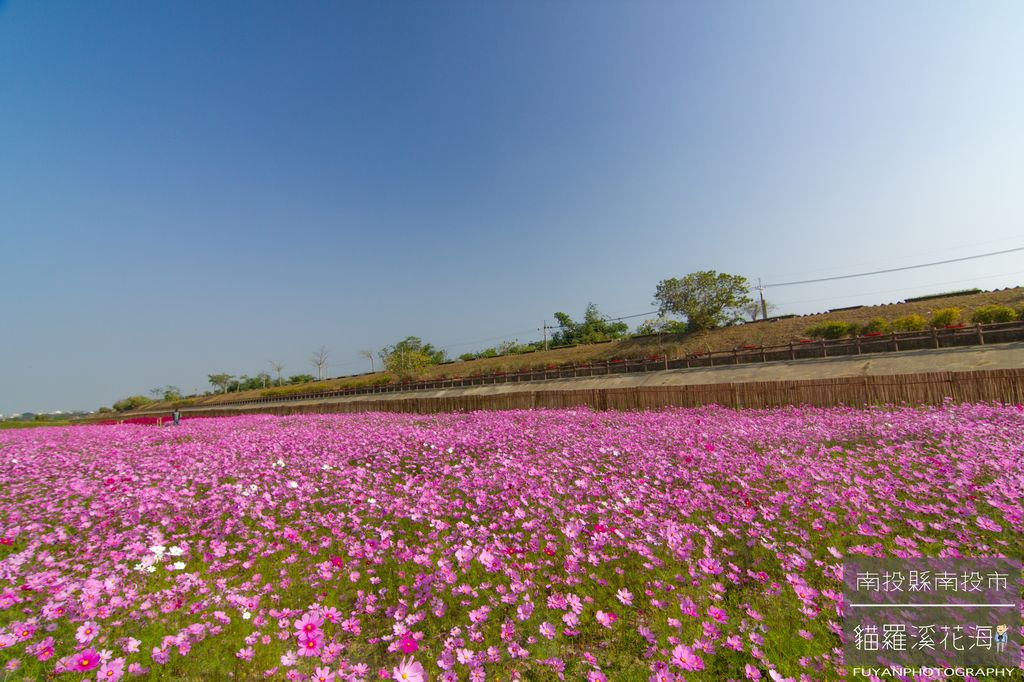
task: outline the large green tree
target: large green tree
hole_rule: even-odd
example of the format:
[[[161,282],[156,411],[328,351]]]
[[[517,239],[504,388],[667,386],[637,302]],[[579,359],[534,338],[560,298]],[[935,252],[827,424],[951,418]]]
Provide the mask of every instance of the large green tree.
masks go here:
[[[685,316],[690,331],[702,331],[742,320],[743,307],[752,302],[749,285],[745,277],[708,270],[691,273],[683,277],[663,280],[657,284],[654,305],[659,305],[659,312],[663,315],[670,313]]]

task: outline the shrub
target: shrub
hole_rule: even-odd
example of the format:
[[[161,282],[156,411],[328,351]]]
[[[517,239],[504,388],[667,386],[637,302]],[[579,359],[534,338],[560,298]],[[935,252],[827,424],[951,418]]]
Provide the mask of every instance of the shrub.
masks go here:
[[[115,402],[112,407],[115,411],[122,412],[137,409],[146,405],[154,401],[142,395],[135,395]]]
[[[980,324],[987,324],[1013,321],[1018,316],[1012,308],[1001,305],[985,305],[975,310],[971,318],[972,322]]]
[[[937,310],[933,312],[930,323],[932,327],[941,328],[959,323],[961,315],[961,308],[951,307]]]
[[[857,330],[856,325],[840,321],[826,321],[806,330],[806,334],[812,338],[825,339],[839,339],[849,335],[855,334]]]
[[[876,317],[871,320],[861,328],[861,334],[874,333],[886,333],[890,331],[890,325],[888,321],[881,317]]]
[[[898,318],[892,322],[892,330],[899,332],[906,332],[921,331],[926,328],[927,322],[923,316],[917,314],[913,314]]]
[[[940,308],[932,313],[932,327],[951,327],[959,322],[959,314],[962,310],[958,308]]]

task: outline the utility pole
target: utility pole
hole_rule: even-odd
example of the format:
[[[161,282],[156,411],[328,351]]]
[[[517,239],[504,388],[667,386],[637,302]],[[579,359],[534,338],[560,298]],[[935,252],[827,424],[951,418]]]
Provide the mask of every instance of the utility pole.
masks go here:
[[[767,320],[767,307],[766,302],[764,296],[764,287],[762,283],[760,276],[758,279],[758,284],[757,288],[759,292],[760,296],[761,309],[762,313],[762,319]]]
[[[548,350],[548,345],[547,330],[557,328],[554,326],[548,326],[545,319],[542,325],[543,338],[544,350]]]

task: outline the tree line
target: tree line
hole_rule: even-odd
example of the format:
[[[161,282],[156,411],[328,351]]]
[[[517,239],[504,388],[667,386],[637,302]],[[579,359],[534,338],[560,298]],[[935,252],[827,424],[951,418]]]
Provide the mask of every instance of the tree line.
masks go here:
[[[568,346],[616,340],[633,334],[678,333],[693,333],[738,323],[748,317],[753,320],[775,307],[767,303],[754,301],[749,284],[745,277],[708,270],[691,273],[683,277],[662,280],[656,285],[653,304],[658,306],[658,318],[642,322],[632,333],[627,323],[604,316],[595,304],[589,302],[580,321],[563,312],[554,312],[556,324],[550,340],[529,342],[507,341],[492,347],[459,355],[461,361],[542,350],[548,347]],[[316,371],[316,375],[304,373],[284,377],[285,364],[269,360],[270,371],[238,375],[222,372],[208,374],[208,381],[218,394],[301,384],[324,379],[331,351],[322,345],[308,357],[310,364]],[[450,361],[446,351],[423,341],[420,337],[410,336],[377,351],[361,350],[359,354],[370,362],[371,372],[377,371],[375,358],[380,360],[380,369],[402,379],[413,377],[423,368]],[[137,409],[157,400],[175,402],[188,400],[197,396],[184,396],[176,386],[163,386],[150,390],[152,398],[142,395],[131,396],[113,404],[113,409],[119,411]]]

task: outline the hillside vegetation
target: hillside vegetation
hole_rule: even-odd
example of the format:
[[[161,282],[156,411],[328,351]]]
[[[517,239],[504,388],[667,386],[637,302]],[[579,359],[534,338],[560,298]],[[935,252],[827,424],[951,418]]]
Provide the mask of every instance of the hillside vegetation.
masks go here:
[[[781,345],[804,338],[808,329],[832,320],[864,327],[877,318],[891,320],[916,315],[929,319],[935,312],[950,308],[960,308],[963,320],[970,320],[972,313],[983,306],[998,305],[1019,309],[1024,305],[1024,286],[1008,289],[967,295],[932,298],[928,300],[851,308],[815,314],[757,321],[709,330],[705,332],[629,338],[600,343],[433,365],[422,368],[417,376],[423,379],[461,377],[498,372],[512,373],[525,368],[543,368],[547,366],[627,358],[641,358],[665,354],[673,358],[692,353],[731,350],[745,346]],[[235,392],[194,398],[176,404],[193,406],[222,404],[263,397],[309,393],[390,383],[395,378],[385,372],[376,372],[285,387]],[[145,410],[171,409],[175,402],[159,401],[146,406]]]

